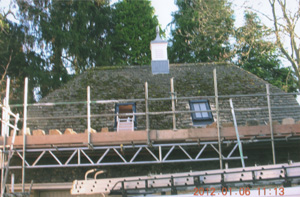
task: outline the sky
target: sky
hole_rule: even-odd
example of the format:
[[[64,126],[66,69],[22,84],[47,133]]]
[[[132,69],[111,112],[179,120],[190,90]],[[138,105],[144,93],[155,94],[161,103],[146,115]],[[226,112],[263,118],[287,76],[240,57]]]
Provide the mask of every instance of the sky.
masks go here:
[[[162,29],[166,30],[166,35],[168,39],[170,38],[169,33],[170,35],[170,30],[169,26],[167,29],[168,24],[172,21],[172,12],[174,12],[178,10],[178,7],[174,4],[175,0],[151,0],[151,3],[155,10],[155,15],[157,15],[159,23],[160,24]],[[119,1],[120,0],[111,0],[111,4],[113,4]]]
[[[175,0],[151,0],[152,6],[154,7],[155,11],[155,13],[158,17],[159,23],[161,24],[161,28],[166,30],[166,34],[167,38],[169,38],[170,30],[170,28],[167,28],[168,24],[172,21],[172,18],[171,13],[177,11],[178,9],[178,8],[174,3]]]

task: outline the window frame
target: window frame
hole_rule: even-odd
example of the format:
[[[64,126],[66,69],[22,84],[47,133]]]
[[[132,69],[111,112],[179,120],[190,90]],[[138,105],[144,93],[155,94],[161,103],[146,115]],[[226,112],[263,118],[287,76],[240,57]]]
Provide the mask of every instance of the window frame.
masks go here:
[[[198,126],[210,124],[215,121],[214,120],[214,119],[211,111],[208,111],[208,117],[202,118],[196,117],[196,112],[191,112],[191,115],[193,123],[194,126]],[[196,111],[194,105],[195,104],[199,104],[204,103],[206,106],[206,110],[211,110],[210,103],[209,105],[209,100],[190,100],[189,102],[190,106],[190,110],[192,111]],[[202,112],[198,112],[199,113],[204,113]]]
[[[134,102],[129,102],[127,103],[116,103],[115,106],[115,114],[119,113],[119,106],[129,105],[133,105],[132,106],[133,113],[136,113],[136,103]],[[137,123],[136,116],[134,116],[134,130],[138,129],[137,128]],[[114,130],[118,129],[117,128],[117,116],[115,116]]]

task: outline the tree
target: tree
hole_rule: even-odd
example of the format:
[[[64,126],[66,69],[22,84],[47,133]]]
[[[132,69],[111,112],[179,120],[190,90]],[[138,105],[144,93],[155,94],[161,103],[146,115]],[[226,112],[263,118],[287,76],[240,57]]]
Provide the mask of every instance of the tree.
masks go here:
[[[173,14],[173,19],[172,24],[175,28],[171,31],[173,38],[171,39],[172,45],[170,48],[170,62],[198,62],[221,61],[230,59],[230,46],[229,39],[233,32],[234,19],[233,18],[233,12],[228,1],[224,0],[177,0],[176,5],[178,6],[179,10]]]
[[[5,95],[6,81],[6,77],[11,77],[10,100],[11,103],[22,103],[23,98],[23,94],[19,92],[23,92],[24,78],[28,77],[30,81],[30,89],[32,89],[38,85],[42,87],[47,84],[46,80],[43,84],[42,80],[50,75],[44,68],[44,61],[34,52],[30,51],[26,51],[24,47],[25,37],[22,25],[18,25],[13,23],[6,19],[6,15],[0,14],[1,25],[0,38],[0,62],[1,68],[0,72],[1,76],[1,84],[0,88],[1,94],[1,100],[2,102]],[[29,91],[29,102],[32,102],[34,99],[34,95],[33,91]]]
[[[269,0],[270,5],[272,9],[272,16],[274,28],[274,32],[276,37],[276,43],[279,48],[285,57],[291,64],[298,81],[298,89],[300,89],[300,37],[299,32],[296,32],[296,28],[299,23],[298,23],[300,15],[300,0],[295,0],[296,11],[293,12],[287,8],[287,0]],[[284,37],[287,37],[289,40],[289,45],[285,44]],[[276,6],[279,6],[279,9],[276,9]],[[282,16],[281,20],[278,16]]]
[[[110,55],[109,45],[107,41],[107,36],[110,30],[110,8],[107,0],[68,1],[53,1],[46,0],[42,1],[17,1],[19,6],[21,23],[25,25],[25,32],[28,39],[26,44],[30,51],[40,51],[40,55],[47,63],[46,67],[51,74],[50,78],[47,78],[49,91],[56,89],[71,78],[70,72],[74,72],[78,74],[91,67],[106,65],[110,63]]]
[[[7,74],[8,70],[11,60],[12,56],[11,51],[9,54],[9,49],[7,45],[7,38],[6,38],[9,33],[9,25],[6,20],[6,17],[2,14],[0,14],[0,48],[1,52],[0,55],[2,58],[0,59],[1,63],[0,62],[1,68],[0,66],[1,72],[0,70],[1,76],[0,83],[1,91],[0,89],[1,98],[1,102],[2,100],[2,95],[4,94],[5,78]]]
[[[277,46],[272,42],[265,40],[271,34],[271,30],[262,24],[256,13],[246,12],[244,17],[245,19],[245,25],[237,29],[235,34],[236,40],[236,51],[237,65],[276,86],[288,92],[295,91],[297,86],[295,82],[295,78],[291,73],[289,68],[285,67],[282,67],[281,62],[278,57],[279,57],[279,52]]]
[[[154,9],[151,5],[151,2],[148,0],[139,1],[133,0],[124,0],[115,4],[112,14],[113,28],[112,35],[110,39],[112,47],[113,57],[113,63],[119,65],[149,65],[151,60],[150,43],[156,36],[156,27],[158,24],[157,18],[154,14]]]

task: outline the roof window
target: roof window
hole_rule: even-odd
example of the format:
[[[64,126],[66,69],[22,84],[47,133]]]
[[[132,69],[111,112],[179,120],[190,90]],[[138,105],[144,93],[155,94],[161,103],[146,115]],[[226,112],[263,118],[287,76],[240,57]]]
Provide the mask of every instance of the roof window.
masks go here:
[[[115,113],[118,114],[115,118],[115,130],[120,131],[132,131],[136,129],[136,117],[133,115],[129,115],[127,114],[132,114],[136,112],[136,107],[135,103],[117,103],[115,107]]]
[[[191,114],[194,126],[200,126],[210,124],[215,121],[214,120],[211,112],[206,112],[210,110],[211,110],[208,100],[194,100],[190,101],[190,107],[191,111],[197,111]]]

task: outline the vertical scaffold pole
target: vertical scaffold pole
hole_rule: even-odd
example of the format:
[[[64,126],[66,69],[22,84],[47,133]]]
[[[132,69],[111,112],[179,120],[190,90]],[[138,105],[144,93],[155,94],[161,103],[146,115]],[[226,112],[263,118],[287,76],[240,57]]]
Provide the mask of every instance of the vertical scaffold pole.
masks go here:
[[[6,94],[3,102],[2,111],[2,123],[1,134],[3,138],[3,150],[1,156],[1,196],[4,194],[5,186],[4,181],[5,167],[6,153],[6,139],[9,134],[8,135],[9,129],[8,125],[9,121],[9,112],[8,114],[9,106],[9,99],[10,83],[10,79],[11,78],[7,77],[6,86]],[[3,109],[4,108],[6,109]]]
[[[11,78],[7,77],[6,93],[5,108],[6,106],[7,110],[10,110],[9,103],[10,86],[10,79]],[[6,131],[5,132],[6,136],[9,136],[9,127],[8,125],[5,127]],[[5,113],[7,114],[6,118],[8,119],[6,119],[7,123],[9,123],[10,116],[9,113]]]
[[[215,102],[217,117],[217,124],[218,140],[219,156],[220,165],[220,169],[223,169],[223,162],[222,153],[221,140],[220,127],[219,110],[219,104],[218,95],[217,80],[217,76],[216,69],[214,69],[213,72],[214,82],[215,98]]]
[[[10,79],[11,78],[7,77],[6,92],[6,103],[5,103],[8,108],[9,106],[9,101],[10,87]]]
[[[175,99],[174,84],[174,79],[172,78],[170,79],[171,91],[172,104],[173,120],[173,130],[177,130],[176,127],[176,122],[175,107]]]
[[[150,136],[149,121],[149,116],[148,111],[149,113],[148,104],[148,84],[149,83],[145,82],[145,107],[146,119],[146,123],[147,139],[147,143],[149,146],[150,142]]]
[[[242,167],[244,168],[245,166],[243,154],[242,144],[241,143],[238,130],[237,123],[234,110],[232,99],[229,100],[232,114],[233,118],[234,125],[237,138],[238,145],[241,159]]]
[[[3,109],[5,107],[5,103],[2,107],[2,120],[1,134],[3,138],[3,148],[1,154],[1,186],[0,190],[1,192],[1,196],[3,196],[3,194],[2,190],[4,190],[4,186],[3,182],[4,183],[5,164],[5,160],[6,156],[5,158],[6,145],[6,141],[5,126],[6,128],[5,119],[5,115],[6,117],[5,113],[6,111],[7,110]],[[7,102],[4,100],[6,100],[4,97],[3,103]]]
[[[24,98],[23,121],[23,151],[22,168],[22,191],[24,194],[25,190],[25,156],[26,142],[26,138],[27,120],[27,108],[28,90],[28,79],[26,76],[24,86]]]
[[[269,84],[266,84],[267,100],[268,106],[269,120],[269,124],[271,136],[272,153],[273,157],[273,164],[276,164],[275,151],[274,139],[273,130],[272,117],[271,104],[270,99],[270,95]]]
[[[8,114],[9,108],[9,102],[10,86],[10,79],[11,78],[7,77],[6,86],[6,93],[3,103],[3,107],[6,109],[2,110],[2,128],[1,135],[6,137],[9,136],[9,132],[8,134],[9,128],[7,123],[9,123],[9,112]],[[4,138],[4,139],[5,140],[7,138]]]
[[[90,112],[91,114],[90,109],[90,102],[91,104],[90,97],[90,86],[88,86],[87,89],[87,129],[88,133],[87,131],[88,135],[88,145],[90,148],[91,144],[91,121],[90,114],[91,116]]]
[[[4,167],[5,171],[3,178],[4,177],[1,183],[2,183],[2,187],[1,194],[4,194],[5,192],[5,188],[7,180],[9,169],[10,162],[13,155],[13,147],[14,143],[17,130],[17,125],[19,118],[19,114],[16,114],[14,128],[13,126],[13,131],[12,138],[9,151],[8,150],[8,154],[6,154],[6,164],[3,164],[3,169]]]
[[[15,180],[14,182],[15,177],[13,172],[11,175],[11,193],[14,193],[14,184]]]

